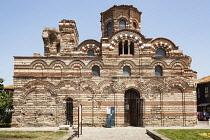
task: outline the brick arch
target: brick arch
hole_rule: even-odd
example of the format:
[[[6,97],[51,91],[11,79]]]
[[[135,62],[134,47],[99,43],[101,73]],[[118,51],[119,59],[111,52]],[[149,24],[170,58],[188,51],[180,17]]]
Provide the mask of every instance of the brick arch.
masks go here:
[[[173,70],[176,66],[179,66],[183,69],[186,67],[182,64],[184,63],[176,62],[174,64],[170,66]]]
[[[175,66],[174,65],[178,64],[176,63],[182,64],[180,66],[186,69],[189,67],[184,61],[180,60],[173,60],[169,65],[171,68]]]
[[[55,89],[57,88],[51,83],[47,81],[39,80],[34,80],[36,81],[31,81],[24,85],[22,89],[23,92],[20,98],[24,99],[31,91],[36,90],[37,86],[39,85],[43,85],[45,90],[49,90],[52,96],[56,96],[57,94]]]
[[[175,87],[179,87],[184,90],[189,88],[190,87],[188,83],[182,79],[178,78],[175,78],[168,81],[168,86],[169,90],[174,87],[177,86]]]
[[[157,38],[152,40],[151,43],[153,45],[157,44],[155,45],[161,44],[166,46],[170,46],[174,49],[178,49],[178,47],[170,40],[166,38],[164,38],[160,37],[162,38]]]
[[[113,19],[114,18],[109,17],[111,18],[107,18],[104,22],[104,28],[106,28],[108,23],[112,23],[114,26]],[[105,31],[105,30],[104,29],[104,31]]]
[[[129,22],[129,18],[127,16],[123,15],[120,15],[116,17],[116,19],[118,22],[122,20],[126,20],[124,21]]]
[[[31,62],[30,66],[32,67],[30,68],[35,68],[37,66],[35,65],[40,65],[44,67],[42,68],[48,68],[48,66],[46,62],[42,60],[36,60],[32,62]]]
[[[101,46],[99,42],[95,40],[91,39],[87,40],[86,40],[81,43],[80,44],[77,48],[78,51],[87,52],[90,50],[93,50],[94,52],[99,54],[101,51]]]
[[[62,68],[66,68],[68,66],[65,64],[66,63],[60,60],[56,60],[52,62],[51,62],[49,66],[51,68],[55,67],[55,65],[58,65]]]
[[[152,89],[152,87],[155,87],[160,89],[163,90],[164,86],[164,80],[158,79],[152,79],[148,81],[144,84],[143,90],[148,89]]]
[[[137,67],[136,66],[134,62],[130,60],[125,60],[121,61],[118,65],[119,68],[121,68],[125,66],[131,66],[133,68]]]
[[[165,69],[168,68],[168,66],[166,62],[165,61],[155,60],[149,65],[153,68],[158,65],[161,66],[163,66],[161,67]]]
[[[142,46],[143,40],[145,40],[140,33],[136,33],[135,30],[128,29],[124,29],[119,31],[113,35],[110,42],[111,42],[109,47],[107,47],[107,49],[112,50],[117,46],[118,48],[119,42],[121,42],[123,40],[128,40],[139,46]]]
[[[138,20],[133,18],[131,22],[131,25],[132,27],[134,22],[136,25],[136,29],[140,29]]]
[[[72,68],[76,65],[78,66],[82,69],[86,67],[85,66],[84,62],[83,62],[79,60],[75,60],[71,62],[70,61],[69,68],[73,69]]]
[[[100,69],[104,67],[104,66],[103,62],[99,61],[97,61],[93,60],[89,62],[87,66],[88,69],[89,67],[89,69],[93,67],[95,65],[100,67]]]
[[[59,89],[62,87],[64,87],[66,85],[70,85],[70,86],[75,88],[76,90],[78,87],[77,83],[74,82],[70,80],[62,80],[64,81],[60,81],[57,85],[56,87]]]
[[[173,50],[177,50],[178,48],[172,41],[166,38],[157,38],[151,41],[152,47],[152,49],[151,49],[154,54],[155,54],[155,53],[157,49],[162,49],[166,52],[166,56],[170,56],[171,55],[171,51]]]
[[[135,30],[129,29],[123,29],[125,30],[120,30],[116,32],[113,33],[112,36],[109,37],[113,40],[114,39],[120,38],[119,37],[119,36],[124,34],[125,35],[126,34],[132,35],[136,36],[134,37],[135,39],[138,40],[143,41],[141,43],[146,40],[145,36],[143,35],[139,32]],[[136,37],[138,37],[139,38],[135,38]]]
[[[70,95],[66,96],[62,99],[65,100],[68,98],[72,98],[70,99],[75,100],[75,97]]]
[[[130,22],[129,21],[128,17],[124,15],[118,15],[120,16],[116,17],[118,28],[119,30],[120,28],[120,21],[124,20],[126,22],[125,27],[126,25],[126,30],[127,28],[128,27]]]
[[[129,90],[133,90],[137,91],[138,94],[139,92],[139,96],[141,99],[142,95],[142,91],[136,86],[128,86],[130,87],[126,87],[124,90],[124,95],[125,97],[125,92]]]
[[[104,87],[109,86],[110,86],[112,82],[109,80],[103,80],[105,81],[101,81],[98,85],[98,88],[99,86],[101,91]]]
[[[99,88],[97,84],[93,81],[89,80],[85,80],[80,82],[80,87],[81,85],[82,90],[87,87],[89,87],[93,89],[93,91],[95,91]]]
[[[90,50],[93,50],[95,52],[93,53],[97,53],[96,54],[100,52],[100,50],[101,50],[99,46],[97,46],[94,44],[87,44],[83,46],[81,46],[83,47],[79,50],[86,53]]]
[[[91,94],[96,94],[94,90],[92,90],[94,89],[88,86],[85,87],[84,88],[83,86],[82,91],[85,91],[86,90],[91,92]]]
[[[119,82],[113,82],[109,80],[103,80],[105,81],[101,81],[98,85],[100,91],[103,91],[104,88],[108,86],[113,86],[113,89],[116,91],[120,91],[121,88],[119,84],[117,83]],[[112,84],[114,85],[111,85]]]
[[[181,86],[177,84],[173,84],[175,85],[172,85],[172,88],[171,86],[169,92],[174,89],[176,89],[182,92],[183,94],[185,89]]]
[[[124,88],[122,90],[126,91],[127,90],[132,88],[137,89],[138,89],[139,94],[141,92],[141,88],[137,85],[139,84],[138,80],[133,80],[131,79],[127,81],[122,83],[121,86],[122,84]]]

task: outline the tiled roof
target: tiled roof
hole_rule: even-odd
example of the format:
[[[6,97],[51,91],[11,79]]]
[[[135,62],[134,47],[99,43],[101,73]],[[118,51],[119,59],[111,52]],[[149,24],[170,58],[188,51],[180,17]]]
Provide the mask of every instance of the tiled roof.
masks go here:
[[[9,86],[5,86],[4,89],[14,89],[13,85],[7,85]]]
[[[198,84],[199,83],[209,82],[210,80],[210,75],[205,77],[204,77],[198,80]]]

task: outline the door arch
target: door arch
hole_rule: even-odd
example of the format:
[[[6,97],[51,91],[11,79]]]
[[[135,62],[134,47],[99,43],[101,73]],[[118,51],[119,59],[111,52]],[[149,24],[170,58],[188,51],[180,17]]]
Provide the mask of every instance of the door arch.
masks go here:
[[[69,98],[66,99],[66,124],[69,125],[73,125],[73,99],[69,97]]]
[[[137,90],[132,88],[133,89],[129,89],[125,91],[125,102],[124,109],[125,115],[124,113],[125,126],[139,126],[143,127],[143,99],[140,99],[140,95],[138,91]]]

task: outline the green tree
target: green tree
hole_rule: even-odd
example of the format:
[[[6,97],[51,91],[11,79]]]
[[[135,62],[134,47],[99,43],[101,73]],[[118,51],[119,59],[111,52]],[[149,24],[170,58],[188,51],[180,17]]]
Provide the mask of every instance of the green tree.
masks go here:
[[[12,98],[11,95],[7,94],[6,93],[4,89],[4,84],[3,86],[4,79],[0,78],[0,123],[5,123],[5,121],[7,122],[12,120],[10,120],[11,118],[11,114],[12,114],[11,110],[13,110],[12,102]]]

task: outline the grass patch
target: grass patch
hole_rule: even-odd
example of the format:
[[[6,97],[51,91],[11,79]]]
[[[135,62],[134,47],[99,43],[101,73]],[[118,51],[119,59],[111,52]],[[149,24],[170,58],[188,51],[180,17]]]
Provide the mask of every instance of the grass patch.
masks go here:
[[[205,140],[210,139],[210,129],[160,129],[156,130],[153,130],[173,140]]]
[[[0,128],[1,128],[4,127],[2,128],[7,127],[11,127],[11,123],[0,123]]]
[[[55,132],[51,131],[0,131],[0,138],[26,138],[34,140],[56,140],[60,138],[69,133],[70,132],[63,131],[59,131]]]

